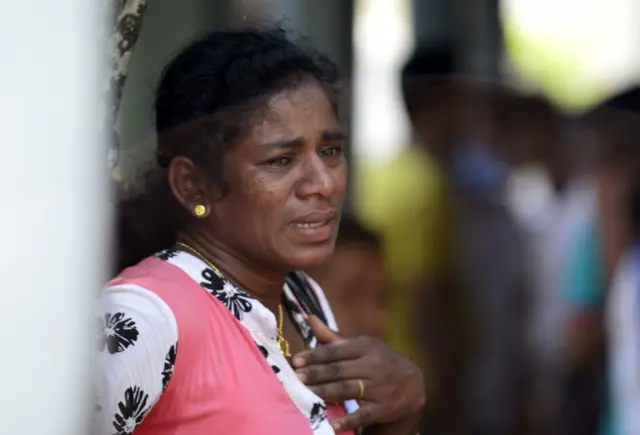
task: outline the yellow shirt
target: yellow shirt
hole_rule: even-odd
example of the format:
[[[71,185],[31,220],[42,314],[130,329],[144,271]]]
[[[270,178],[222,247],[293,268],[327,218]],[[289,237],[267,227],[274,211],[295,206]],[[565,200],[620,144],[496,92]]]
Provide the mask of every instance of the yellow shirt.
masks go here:
[[[448,266],[450,251],[450,218],[444,179],[435,161],[426,153],[415,147],[408,147],[383,166],[362,165],[356,175],[356,208],[358,216],[363,223],[379,233],[383,241],[390,286],[387,337],[390,345],[424,365],[424,359],[416,345],[409,315],[411,300],[410,293],[416,284],[425,276],[433,277],[443,272]]]

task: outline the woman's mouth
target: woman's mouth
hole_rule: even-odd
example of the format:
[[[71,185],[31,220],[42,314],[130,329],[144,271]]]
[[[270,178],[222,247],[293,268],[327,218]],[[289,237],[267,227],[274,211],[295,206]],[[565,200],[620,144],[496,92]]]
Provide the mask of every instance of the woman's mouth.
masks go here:
[[[330,220],[324,220],[326,221],[313,222],[299,223],[295,223],[291,224],[293,225],[297,228],[304,229],[308,229],[321,227],[328,224]]]
[[[289,223],[289,227],[293,230],[295,239],[301,243],[318,243],[330,241],[334,232],[334,223],[338,214],[332,211],[322,212],[310,213],[303,217]]]

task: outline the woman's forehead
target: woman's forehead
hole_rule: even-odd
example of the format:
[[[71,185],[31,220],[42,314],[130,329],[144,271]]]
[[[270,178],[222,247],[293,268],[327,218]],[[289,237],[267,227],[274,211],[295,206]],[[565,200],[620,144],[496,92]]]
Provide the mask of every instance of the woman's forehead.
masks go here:
[[[253,134],[261,136],[271,134],[278,134],[289,133],[318,130],[333,129],[339,125],[332,105],[322,88],[315,84],[307,84],[297,88],[280,92],[269,98],[265,107],[253,127]]]

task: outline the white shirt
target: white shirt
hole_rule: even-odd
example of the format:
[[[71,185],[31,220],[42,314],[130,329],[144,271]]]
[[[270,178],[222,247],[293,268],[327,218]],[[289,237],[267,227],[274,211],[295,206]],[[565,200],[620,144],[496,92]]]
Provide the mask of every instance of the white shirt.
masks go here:
[[[160,398],[171,377],[178,347],[178,332],[175,316],[167,304],[152,291],[137,285],[113,285],[104,289],[99,300],[99,320],[100,332],[97,338],[98,357],[96,391],[96,410],[93,428],[94,435],[118,435],[131,434]],[[326,417],[326,403],[300,382],[286,359],[281,353],[277,344],[277,327],[275,317],[263,304],[250,297],[231,282],[220,277],[205,263],[197,257],[182,251],[166,250],[156,256],[180,268],[226,306],[248,330],[296,406],[308,419],[315,435],[334,435],[333,431]],[[309,280],[315,291],[330,328],[337,331],[336,321],[324,294],[316,283]],[[301,313],[293,309],[292,314],[309,346],[313,348],[317,343]],[[356,402],[350,401],[345,404],[348,413],[358,408]],[[285,295],[290,302],[295,300],[291,290],[285,285]],[[210,282],[201,282],[204,276],[210,276]],[[132,390],[131,385],[138,386]]]
[[[532,286],[530,294],[530,323],[528,327],[528,343],[538,369],[552,376],[560,374],[565,338],[564,333],[568,312],[561,295],[563,274],[572,242],[578,230],[591,221],[595,213],[595,188],[591,179],[585,178],[575,178],[570,180],[564,191],[558,194],[554,192],[549,179],[544,172],[531,169],[515,174],[510,180],[507,190],[507,202],[514,216],[527,236],[529,249],[528,266]]]
[[[609,358],[611,374],[612,399],[615,421],[621,435],[633,435],[640,434],[640,250],[636,249],[624,255],[615,271],[607,303],[607,325],[609,341]]]

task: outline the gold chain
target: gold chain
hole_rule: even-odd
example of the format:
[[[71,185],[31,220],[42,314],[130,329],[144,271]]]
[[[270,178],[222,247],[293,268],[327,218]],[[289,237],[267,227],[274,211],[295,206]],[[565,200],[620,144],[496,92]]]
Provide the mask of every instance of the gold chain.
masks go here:
[[[278,332],[277,337],[278,345],[283,355],[288,358],[291,357],[290,351],[290,347],[288,341],[284,338],[283,325],[283,311],[282,304],[278,304],[278,324],[277,322]]]
[[[200,259],[213,269],[216,273],[222,277],[224,277],[224,274],[211,262],[203,255],[199,251],[187,244],[183,242],[175,242],[179,247],[183,248]]]
[[[277,334],[277,340],[280,350],[285,357],[291,357],[290,350],[290,345],[284,336],[283,329],[284,318],[282,304],[278,304]],[[186,243],[177,241],[176,245],[184,249],[199,258],[215,271],[220,276],[224,278],[225,276],[216,266],[197,250]]]

